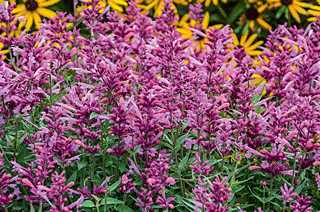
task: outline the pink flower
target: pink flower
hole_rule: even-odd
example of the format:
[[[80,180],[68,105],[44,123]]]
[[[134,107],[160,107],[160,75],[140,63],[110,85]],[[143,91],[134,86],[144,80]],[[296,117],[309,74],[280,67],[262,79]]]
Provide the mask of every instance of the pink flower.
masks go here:
[[[295,190],[291,187],[287,187],[289,186],[286,184],[285,184],[280,188],[281,192],[282,200],[286,203],[292,202],[290,201],[292,200],[298,195],[293,191]]]

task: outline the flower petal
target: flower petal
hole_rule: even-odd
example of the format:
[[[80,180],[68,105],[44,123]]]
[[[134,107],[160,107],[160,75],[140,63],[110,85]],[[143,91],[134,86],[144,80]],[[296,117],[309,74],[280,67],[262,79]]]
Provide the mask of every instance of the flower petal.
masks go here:
[[[36,9],[36,11],[38,14],[47,18],[52,18],[56,16],[56,13],[54,11],[44,8],[40,8],[40,7]]]
[[[41,19],[40,15],[36,12],[34,12],[33,15],[34,20],[36,29],[40,29],[41,23]]]
[[[209,12],[206,12],[204,15],[202,25],[202,29],[207,29],[209,24],[210,19],[210,15]]]
[[[255,40],[257,38],[257,34],[254,34],[250,36],[246,42],[245,42],[243,46],[246,48],[250,46]]]
[[[17,7],[13,9],[12,12],[14,14],[20,13],[26,11],[26,8],[24,4],[19,4],[16,6]]]
[[[289,10],[293,18],[299,23],[301,22],[301,21],[300,17],[295,8],[291,5],[289,6]]]
[[[28,12],[26,15],[26,19],[27,19],[25,26],[25,30],[28,31],[30,31],[31,28],[33,23],[33,17],[32,13]]]
[[[59,0],[49,0],[47,1],[41,2],[39,3],[39,7],[48,7],[53,5],[61,1]]]
[[[260,18],[258,18],[257,21],[259,25],[266,29],[270,31],[271,29],[272,31],[272,26],[265,21],[264,19]]]

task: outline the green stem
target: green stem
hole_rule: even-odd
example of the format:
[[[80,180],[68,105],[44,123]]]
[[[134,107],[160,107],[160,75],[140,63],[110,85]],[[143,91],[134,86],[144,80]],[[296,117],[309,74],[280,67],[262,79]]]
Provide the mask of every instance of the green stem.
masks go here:
[[[296,152],[294,155],[294,159],[293,170],[292,183],[291,182],[292,186],[294,186],[295,180],[296,173],[295,175],[296,171]]]
[[[227,18],[227,16],[224,10],[222,10],[224,9],[219,6],[217,7],[219,11],[224,18]]]

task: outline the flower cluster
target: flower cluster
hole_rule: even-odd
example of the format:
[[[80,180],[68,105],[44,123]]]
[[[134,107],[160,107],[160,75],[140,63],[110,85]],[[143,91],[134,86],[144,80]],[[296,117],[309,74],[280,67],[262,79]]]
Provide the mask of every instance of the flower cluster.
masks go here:
[[[0,63],[0,151],[0,204],[11,211],[17,208],[51,211],[93,210],[118,211],[132,210],[151,211],[157,209],[170,210],[213,211],[244,210],[253,211],[291,209],[295,211],[320,209],[319,201],[320,127],[320,59],[320,24],[319,20],[302,29],[281,25],[268,36],[265,49],[255,50],[258,44],[253,44],[256,36],[244,35],[239,41],[230,27],[208,28],[201,52],[194,48],[194,42],[183,38],[176,28],[177,18],[171,2],[164,5],[164,11],[155,20],[143,14],[148,9],[142,6],[148,2],[141,2],[137,5],[132,2],[127,6],[127,14],[105,11],[101,12],[101,7],[84,7],[76,17],[61,13],[42,23],[39,30],[31,34],[8,37],[4,40],[10,47],[10,53]],[[198,19],[194,26],[207,21],[207,15],[201,16],[202,6],[195,4],[189,17]],[[54,1],[45,2],[27,1],[30,5],[44,7]],[[197,26],[192,32],[201,37],[205,33]],[[15,11],[8,7],[3,9],[10,18]],[[37,15],[25,13],[32,16],[26,23],[37,19]],[[221,1],[212,1],[214,6]]]
[[[221,178],[216,178],[213,182],[209,182],[209,185],[207,185],[203,182],[200,181],[198,186],[193,189],[193,192],[195,196],[196,206],[200,209],[205,211],[214,212],[212,211],[226,212],[228,211],[227,207],[223,206],[224,203],[228,201],[230,197],[231,189],[225,184],[224,180],[219,179]]]

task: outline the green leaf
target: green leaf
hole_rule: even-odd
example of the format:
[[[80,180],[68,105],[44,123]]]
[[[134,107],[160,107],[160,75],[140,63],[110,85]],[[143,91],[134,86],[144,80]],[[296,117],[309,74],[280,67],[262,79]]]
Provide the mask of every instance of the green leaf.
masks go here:
[[[296,193],[300,194],[304,188],[306,183],[305,179],[304,181],[297,186],[295,190]]]
[[[233,193],[237,193],[245,188],[247,186],[240,186],[242,187],[235,186],[235,189],[231,189],[233,190]]]
[[[195,206],[193,200],[192,199],[188,199],[184,198],[183,200],[182,198],[182,204],[187,207],[190,211],[194,211]]]
[[[185,168],[189,160],[189,153],[179,162],[178,167],[178,172],[180,172],[181,173],[184,169],[185,171]]]
[[[93,201],[90,200],[86,200],[82,203],[82,207],[85,207],[90,208],[95,207],[95,205]]]
[[[125,205],[121,205],[117,207],[117,210],[120,212],[133,212],[134,210],[129,207]]]
[[[252,195],[262,203],[265,203],[266,202],[265,199],[256,194],[252,191],[250,187],[248,187],[248,188]]]
[[[72,175],[69,177],[68,182],[75,182],[77,178],[77,173],[75,170]]]
[[[182,146],[182,145],[185,141],[188,136],[188,134],[185,134],[181,136],[176,140],[175,150],[176,152],[180,150]]]
[[[255,110],[257,114],[261,114],[262,113],[265,111],[264,107],[258,106],[254,108],[256,109]]]
[[[235,182],[235,184],[241,185],[239,184],[241,184],[249,181],[253,179],[255,177],[253,176],[250,177],[244,180]]]
[[[257,104],[262,98],[262,95],[259,95],[257,94],[252,97],[252,102],[253,104]]]
[[[281,7],[277,12],[275,16],[277,20],[278,19],[282,16],[285,11],[286,7],[282,6],[284,7]]]
[[[103,199],[100,204],[103,205],[113,205],[124,204],[124,202],[120,200],[110,197],[107,197]]]
[[[225,17],[224,19],[223,17],[218,15],[219,14],[211,13],[210,14],[210,20],[214,21],[213,22],[222,23],[225,21]]]
[[[120,178],[119,180],[118,180],[114,183],[108,187],[108,191],[111,192],[115,191],[117,189],[121,182]]]
[[[230,13],[230,15],[227,20],[226,22],[229,24],[233,23],[246,9],[246,5],[245,1],[240,1],[232,10]]]
[[[243,28],[242,30],[242,34],[245,34],[249,33],[250,29],[249,31],[249,22],[247,22]]]
[[[285,12],[285,16],[288,21],[290,17],[289,10],[286,6],[284,10]]]
[[[89,120],[97,118],[98,115],[100,115],[95,112],[92,112],[90,115],[89,119],[91,119]]]
[[[78,170],[80,170],[85,167],[87,166],[87,162],[83,161],[79,161],[77,164]]]

